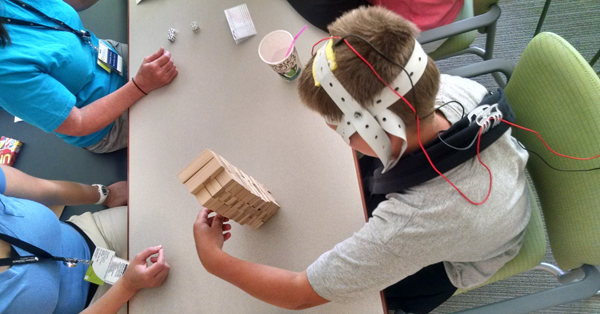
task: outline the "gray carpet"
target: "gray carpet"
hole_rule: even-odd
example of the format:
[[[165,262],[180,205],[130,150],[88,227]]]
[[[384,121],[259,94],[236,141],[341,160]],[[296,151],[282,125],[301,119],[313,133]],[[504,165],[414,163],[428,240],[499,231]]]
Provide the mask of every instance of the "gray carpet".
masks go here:
[[[553,32],[564,38],[574,46],[588,62],[594,56],[600,47],[600,1],[572,0],[555,0],[551,4],[543,26],[542,31]],[[500,0],[499,4],[503,12],[498,22],[494,57],[508,60],[515,64],[533,35],[544,4],[544,0],[527,1],[509,0],[504,1]],[[554,277],[544,272],[530,271],[523,274],[480,288],[452,298],[432,313],[450,313],[461,310],[495,302],[512,297],[527,294],[559,285]],[[580,313],[585,314],[600,313],[600,296],[535,312],[541,314],[573,314]],[[479,57],[469,56],[461,56],[437,62],[442,71],[458,67],[479,61]],[[497,87],[491,76],[477,79],[488,88],[493,88]],[[484,48],[484,36],[479,36],[474,44]],[[544,261],[550,263],[554,262],[549,246],[548,253]],[[594,68],[596,72],[600,71],[600,62],[596,62]]]

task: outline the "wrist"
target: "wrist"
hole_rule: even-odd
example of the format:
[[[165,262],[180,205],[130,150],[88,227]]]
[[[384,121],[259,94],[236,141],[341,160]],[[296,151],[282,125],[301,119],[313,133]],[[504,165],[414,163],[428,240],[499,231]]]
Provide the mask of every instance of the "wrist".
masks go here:
[[[199,256],[202,264],[207,271],[215,276],[218,270],[223,264],[223,262],[228,255],[221,249],[217,247],[213,248],[200,251],[199,249]]]
[[[129,299],[135,295],[142,288],[138,288],[132,283],[126,278],[128,277],[123,276],[122,278],[115,283],[115,285],[120,285],[123,292],[127,297]]]
[[[142,84],[144,83],[139,81],[141,80],[134,78],[136,77],[132,77],[131,80],[132,83],[138,91],[142,93],[145,97],[146,94],[147,96],[150,91],[150,90]]]
[[[104,205],[106,203],[110,196],[110,191],[106,186],[99,184],[94,184],[91,186],[93,186],[97,189],[98,197],[98,201],[94,203],[96,204],[100,204]]]

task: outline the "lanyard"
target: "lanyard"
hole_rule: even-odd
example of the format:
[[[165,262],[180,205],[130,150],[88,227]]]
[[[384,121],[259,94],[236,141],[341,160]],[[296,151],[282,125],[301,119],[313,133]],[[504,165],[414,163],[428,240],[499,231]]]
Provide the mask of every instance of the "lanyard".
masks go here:
[[[56,261],[62,261],[64,265],[70,268],[75,267],[80,262],[89,265],[91,261],[72,258],[58,257],[54,256],[42,249],[16,238],[0,233],[0,239],[35,255],[28,256],[24,256],[16,258],[12,257],[0,259],[0,266],[9,266],[41,262],[53,260]]]
[[[0,22],[8,24],[18,25],[25,26],[30,26],[43,28],[60,31],[64,31],[69,32],[74,34],[80,38],[86,43],[91,46],[94,50],[98,51],[97,47],[93,46],[91,42],[91,35],[89,31],[85,30],[78,30],[74,29],[60,20],[51,17],[45,14],[34,7],[20,0],[8,0],[15,4],[20,6],[31,12],[35,13],[55,23],[60,26],[53,26],[45,25],[28,21],[0,16]]]

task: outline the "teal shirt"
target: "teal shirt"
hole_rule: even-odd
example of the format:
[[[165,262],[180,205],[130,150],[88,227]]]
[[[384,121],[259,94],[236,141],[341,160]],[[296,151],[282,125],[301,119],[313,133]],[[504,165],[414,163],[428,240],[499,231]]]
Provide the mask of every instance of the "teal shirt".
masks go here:
[[[125,79],[114,72],[109,73],[97,65],[97,54],[94,48],[87,44],[79,37],[69,32],[34,27],[5,24],[11,40],[12,44],[0,49],[0,107],[29,123],[38,127],[46,132],[52,132],[63,123],[74,106],[81,108],[113,92],[125,84]],[[71,6],[60,0],[22,0],[47,15],[63,22],[77,30],[83,30],[84,27],[77,13]],[[15,18],[51,26],[58,26],[54,22],[22,8],[7,0],[0,0],[0,16]],[[112,124],[103,129],[86,136],[76,137],[55,133],[69,143],[81,147],[93,145],[102,139],[112,128]],[[92,34],[92,45],[98,48],[98,38]]]

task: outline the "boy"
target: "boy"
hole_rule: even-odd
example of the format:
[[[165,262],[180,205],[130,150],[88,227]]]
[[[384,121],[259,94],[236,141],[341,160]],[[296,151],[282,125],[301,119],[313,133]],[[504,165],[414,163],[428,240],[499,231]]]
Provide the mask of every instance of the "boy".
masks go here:
[[[220,215],[208,219],[209,210],[202,210],[194,226],[194,232],[199,258],[209,272],[237,286],[257,298],[281,307],[295,309],[307,308],[329,302],[349,302],[365,294],[384,290],[388,307],[414,313],[428,313],[446,300],[459,288],[466,288],[482,284],[519,252],[530,213],[524,170],[528,154],[510,134],[510,130],[493,127],[488,133],[498,133],[496,138],[481,148],[480,156],[493,172],[493,184],[487,199],[489,174],[474,155],[445,170],[444,175],[463,192],[464,197],[442,177],[436,175],[424,181],[419,173],[410,176],[406,164],[421,152],[417,133],[425,147],[436,144],[449,151],[448,155],[432,156],[441,165],[457,150],[437,141],[438,135],[444,136],[481,102],[488,93],[484,87],[470,80],[440,75],[434,62],[423,53],[415,38],[419,31],[414,25],[386,9],[376,7],[355,9],[341,17],[328,28],[334,38],[311,59],[302,75],[298,87],[301,100],[310,108],[323,116],[331,128],[335,129],[354,149],[380,160],[382,164],[369,173],[362,172],[369,180],[365,182],[372,196],[366,195],[368,201],[377,200],[368,223],[351,237],[324,254],[301,274],[234,259],[222,251],[223,240],[231,236],[222,232],[229,229]],[[371,70],[343,40],[344,36],[356,51],[368,61],[385,81],[407,99],[414,107],[420,123],[419,131],[415,114],[409,106],[380,82]],[[499,107],[499,103],[485,107],[490,112]],[[501,109],[506,118],[510,120],[510,110]],[[479,207],[473,203],[486,199]],[[408,186],[405,181],[418,182]]]

